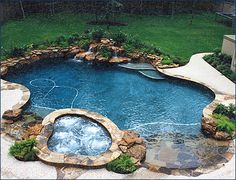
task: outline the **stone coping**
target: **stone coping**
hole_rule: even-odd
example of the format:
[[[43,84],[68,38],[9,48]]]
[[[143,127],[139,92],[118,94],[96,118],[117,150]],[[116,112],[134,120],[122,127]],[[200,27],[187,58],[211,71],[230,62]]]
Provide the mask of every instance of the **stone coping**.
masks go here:
[[[20,84],[14,83],[1,79],[1,91],[10,90],[18,90],[22,91],[22,96],[20,100],[21,101],[19,101],[14,105],[13,105],[11,110],[15,110],[18,109],[23,108],[24,105],[29,101],[30,97],[30,93],[29,89],[24,86]],[[10,109],[5,109],[8,110]]]
[[[37,156],[43,161],[50,163],[73,165],[92,167],[102,166],[119,157],[122,152],[120,150],[118,146],[118,142],[123,138],[123,132],[119,130],[117,126],[109,119],[97,113],[82,109],[61,109],[53,112],[46,116],[42,122],[43,128],[40,135],[38,135],[36,140],[38,142],[37,146],[38,152]],[[75,115],[87,117],[93,121],[98,123],[104,127],[109,133],[111,137],[112,141],[111,147],[105,152],[97,156],[74,155],[64,154],[53,152],[48,149],[47,143],[49,139],[53,132],[53,125],[57,118],[66,115]]]

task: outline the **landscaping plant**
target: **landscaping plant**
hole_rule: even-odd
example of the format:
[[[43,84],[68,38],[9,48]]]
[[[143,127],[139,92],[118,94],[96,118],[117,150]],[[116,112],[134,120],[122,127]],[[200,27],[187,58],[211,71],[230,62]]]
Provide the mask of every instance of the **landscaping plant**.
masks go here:
[[[228,106],[226,106],[222,104],[218,104],[214,111],[213,110],[213,114],[221,114],[226,116],[231,119],[234,119],[235,117],[235,105],[231,104]]]
[[[216,120],[217,129],[219,129],[219,130],[227,132],[228,134],[232,134],[233,133],[235,129],[235,125],[233,121],[232,121],[226,116],[222,114],[213,114],[213,118],[217,119]]]
[[[24,56],[26,51],[27,51],[27,48],[25,47],[14,47],[14,49],[13,47],[9,53],[9,56],[12,57],[23,57]]]
[[[213,54],[207,55],[206,55],[203,57],[205,61],[206,61],[219,71],[228,78],[233,81],[236,82],[235,79],[235,73],[231,71],[231,63],[232,57],[228,55],[221,53],[222,52],[218,49],[216,49]]]
[[[173,61],[169,56],[165,55],[160,57],[162,57],[161,63],[164,65],[168,65],[173,64]]]
[[[115,41],[116,45],[121,46],[125,41],[126,43],[127,37],[127,35],[121,32],[117,32],[119,33],[112,33],[111,35],[111,39],[113,39]]]
[[[28,139],[18,142],[16,142],[11,146],[9,150],[9,154],[20,160],[27,161],[32,161],[36,160],[36,155],[37,151],[34,148],[34,147],[36,144],[36,140],[34,139]]]
[[[97,29],[99,30],[94,30],[92,33],[92,39],[98,42],[100,42],[101,38],[103,38],[104,34],[104,31],[101,29]]]
[[[101,47],[101,49],[99,51],[99,55],[104,56],[102,57],[108,58],[112,56],[112,54],[110,50],[106,47]]]
[[[106,165],[106,169],[109,171],[112,171],[117,173],[126,174],[134,172],[134,171],[138,169],[137,168],[135,164],[132,161],[129,155],[125,154],[120,155],[117,159],[116,159],[112,161]]]
[[[86,39],[85,39],[78,41],[78,43],[77,44],[83,49],[87,51],[89,49],[90,41]]]

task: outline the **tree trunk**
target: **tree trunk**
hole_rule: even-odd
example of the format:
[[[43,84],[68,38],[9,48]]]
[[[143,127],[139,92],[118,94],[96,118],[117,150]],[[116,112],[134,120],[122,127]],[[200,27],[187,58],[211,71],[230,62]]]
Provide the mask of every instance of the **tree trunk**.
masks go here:
[[[20,0],[20,6],[22,13],[23,18],[25,19],[25,12],[23,6],[22,0]]]
[[[171,15],[172,20],[173,19],[175,11],[175,1],[172,1]]]
[[[192,25],[194,16],[194,12],[195,4],[195,0],[193,0],[192,3],[191,12],[191,16],[190,25]]]

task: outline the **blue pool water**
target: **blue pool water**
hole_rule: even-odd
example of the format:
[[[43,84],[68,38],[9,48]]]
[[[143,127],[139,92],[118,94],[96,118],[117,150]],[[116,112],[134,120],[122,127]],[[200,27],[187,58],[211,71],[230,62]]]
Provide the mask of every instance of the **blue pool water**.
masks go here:
[[[31,90],[31,102],[27,110],[37,112],[42,115],[44,115],[56,109],[67,108],[82,108],[97,112],[109,118],[121,129],[132,129],[137,131],[143,136],[151,136],[163,133],[173,133],[191,134],[195,135],[200,133],[200,125],[202,112],[203,108],[213,100],[213,96],[208,90],[200,88],[188,82],[183,82],[179,80],[161,79],[153,79],[146,77],[137,70],[129,70],[121,67],[104,65],[95,65],[88,63],[71,60],[66,60],[59,63],[45,61],[33,65],[8,76],[6,80],[22,84]],[[149,75],[154,74],[149,72]]]
[[[91,121],[91,120],[84,117],[68,115],[64,115],[66,116],[59,117],[56,121],[54,125],[54,129],[53,133],[48,142],[48,148],[52,151],[65,154],[71,154],[90,155],[95,156],[107,151],[110,147],[112,142],[109,134],[102,126],[97,123]]]

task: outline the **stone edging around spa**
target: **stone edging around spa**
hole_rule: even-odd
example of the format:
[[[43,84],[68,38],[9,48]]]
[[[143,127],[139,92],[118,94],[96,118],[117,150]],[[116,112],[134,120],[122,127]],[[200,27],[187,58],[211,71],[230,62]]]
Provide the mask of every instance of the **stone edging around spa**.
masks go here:
[[[118,142],[122,139],[124,133],[118,129],[118,128],[112,121],[105,117],[97,113],[82,109],[61,109],[53,112],[46,116],[42,122],[43,128],[40,135],[37,136],[37,143],[38,141],[37,148],[39,152],[37,156],[43,161],[50,163],[64,164],[71,165],[76,165],[88,167],[97,167],[102,166],[115,159],[120,156],[121,152],[118,146]],[[83,116],[88,118],[98,123],[104,127],[109,133],[111,137],[112,141],[111,147],[105,152],[98,156],[71,155],[69,155],[53,152],[48,149],[47,143],[49,139],[53,132],[53,124],[57,118],[64,115],[74,115]]]

